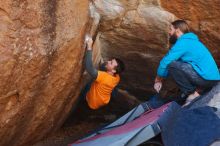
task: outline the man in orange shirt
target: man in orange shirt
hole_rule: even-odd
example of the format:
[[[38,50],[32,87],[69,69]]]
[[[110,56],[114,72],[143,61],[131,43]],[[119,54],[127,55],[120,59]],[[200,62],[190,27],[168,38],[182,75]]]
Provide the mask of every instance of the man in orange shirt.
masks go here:
[[[119,82],[120,81],[120,77],[119,75],[124,69],[124,64],[120,59],[116,58],[114,58],[106,62],[105,67],[104,65],[105,71],[98,70],[94,68],[92,61],[92,50],[93,40],[90,38],[86,41],[87,47],[85,59],[85,66],[88,73],[92,76],[93,80],[87,93],[86,94],[86,100],[88,104],[88,106],[92,109],[97,109],[103,106],[108,104],[110,100],[111,96],[113,90]]]

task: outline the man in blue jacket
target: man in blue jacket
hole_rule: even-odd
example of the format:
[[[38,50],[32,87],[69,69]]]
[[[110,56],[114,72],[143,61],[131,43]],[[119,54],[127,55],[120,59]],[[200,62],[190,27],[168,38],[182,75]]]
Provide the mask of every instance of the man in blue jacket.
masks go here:
[[[160,62],[157,72],[157,76],[155,79],[154,88],[158,93],[162,87],[162,80],[168,76],[168,75],[172,77],[175,81],[179,87],[182,93],[181,97],[186,98],[186,104],[188,104],[191,100],[200,95],[197,89],[202,89],[204,90],[209,89],[216,84],[217,81],[220,80],[220,74],[214,59],[209,51],[202,42],[200,42],[196,34],[192,33],[189,28],[188,24],[183,20],[177,20],[173,22],[172,21],[169,33],[170,37],[170,42],[174,44],[167,54],[163,58]]]

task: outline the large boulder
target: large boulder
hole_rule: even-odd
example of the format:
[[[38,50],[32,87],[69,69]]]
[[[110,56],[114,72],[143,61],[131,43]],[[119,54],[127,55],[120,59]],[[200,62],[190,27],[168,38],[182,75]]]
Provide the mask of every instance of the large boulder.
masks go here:
[[[29,0],[25,1],[15,0],[1,0],[0,11],[0,130],[0,145],[9,146],[29,145],[33,142],[38,140],[61,126],[66,118],[72,106],[75,102],[81,88],[82,74],[82,62],[84,54],[84,50],[82,45],[84,40],[85,32],[88,26],[89,12],[89,8],[88,0],[73,1],[71,0],[60,1],[54,0]]]

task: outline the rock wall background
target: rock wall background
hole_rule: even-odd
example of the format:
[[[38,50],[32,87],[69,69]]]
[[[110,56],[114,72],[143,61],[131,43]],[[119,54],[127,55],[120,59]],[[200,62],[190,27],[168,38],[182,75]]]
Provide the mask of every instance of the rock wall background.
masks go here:
[[[220,1],[216,0],[211,1],[207,1],[201,0],[203,1],[197,0],[192,0],[194,1],[186,0],[187,1],[176,0],[171,2],[171,0],[161,0],[161,6],[166,10],[170,12],[176,16],[176,17],[187,20],[192,28],[192,30],[198,34],[201,40],[202,40],[212,53],[218,65],[220,66],[220,55],[219,57],[220,49],[219,50],[220,43],[220,25],[219,27],[220,21],[219,17],[220,15]]]
[[[153,82],[156,72],[156,68],[160,59],[161,59],[168,49],[168,35],[166,32],[169,26],[169,22],[174,20],[175,16],[167,11],[163,10],[160,6],[159,1],[152,0],[144,1],[122,1],[113,0],[109,1],[95,0],[94,4],[101,16],[100,29],[98,37],[99,37],[99,43],[101,47],[102,53],[103,58],[106,59],[112,56],[115,56],[122,59],[126,65],[126,70],[123,75],[122,78],[123,81],[121,87],[140,97],[147,96],[146,93],[150,93],[153,94]]]
[[[127,67],[126,71],[122,77],[123,81],[120,87],[128,90],[140,98],[146,97],[151,94],[155,94],[152,87],[154,78],[156,74],[156,70],[160,60],[169,49],[167,30],[168,32],[170,22],[178,18],[187,20],[194,32],[199,35],[200,39],[205,43],[212,53],[219,66],[220,64],[219,50],[220,43],[219,32],[220,30],[219,23],[220,2],[216,0],[212,1],[201,1],[197,0],[193,1],[171,0],[112,0],[106,1],[98,0],[94,0],[94,5],[101,16],[101,20],[99,29],[99,37],[102,55],[105,59],[111,56],[116,56],[123,59],[126,63]],[[163,96],[169,94],[174,90],[177,90],[171,81],[166,81],[164,90],[162,92]]]
[[[167,32],[170,22],[177,18],[186,19],[201,39],[209,48],[219,65],[220,61],[219,50],[220,42],[220,1],[182,0],[92,0],[6,0],[0,0],[0,129],[1,145],[28,145],[37,141],[48,134],[58,129],[63,123],[69,114],[72,107],[75,107],[76,101],[83,84],[86,80],[83,74],[83,59],[84,53],[83,44],[85,33],[88,32],[94,36],[96,35],[94,49],[94,61],[97,63],[112,56],[120,58],[126,63],[126,71],[122,76],[120,87],[121,88],[138,97],[146,100],[149,95],[154,93],[152,88],[157,66],[160,60],[169,49]],[[163,92],[174,92],[174,86],[167,82]]]

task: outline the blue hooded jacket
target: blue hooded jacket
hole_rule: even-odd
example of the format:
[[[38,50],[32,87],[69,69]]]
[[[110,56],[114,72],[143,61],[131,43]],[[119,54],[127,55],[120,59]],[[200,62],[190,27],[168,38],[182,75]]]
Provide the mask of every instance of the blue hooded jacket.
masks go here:
[[[207,48],[200,42],[196,34],[189,32],[191,33],[186,33],[181,36],[177,41],[175,44],[164,57],[160,62],[160,64],[157,71],[157,75],[161,77],[167,77],[168,75],[168,68],[167,68],[170,63],[174,61],[180,61],[185,62],[191,64],[194,69],[200,76],[206,80],[220,80],[220,74],[217,66],[211,54]]]

